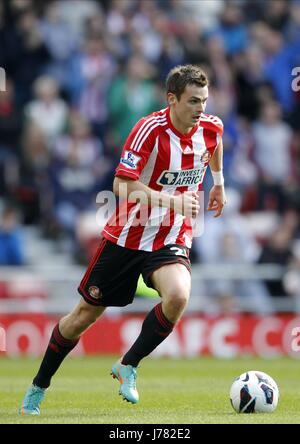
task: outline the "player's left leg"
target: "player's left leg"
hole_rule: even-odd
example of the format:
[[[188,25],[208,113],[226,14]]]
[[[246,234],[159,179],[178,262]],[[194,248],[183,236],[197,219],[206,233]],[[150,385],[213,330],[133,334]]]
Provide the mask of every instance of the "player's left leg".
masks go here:
[[[176,263],[165,265],[154,271],[151,278],[153,286],[159,293],[163,301],[154,307],[149,313],[144,320],[140,334],[135,342],[128,352],[124,355],[121,361],[115,364],[112,370],[112,374],[119,379],[123,379],[126,381],[121,386],[121,393],[125,399],[133,403],[138,402],[139,396],[136,387],[136,368],[141,360],[148,355],[162,342],[167,338],[180,318],[187,304],[189,298],[191,285],[191,276],[186,266],[181,263]],[[122,372],[124,372],[124,378],[122,378]]]
[[[140,335],[129,351],[123,356],[122,363],[131,365],[137,367],[141,359],[149,354],[169,335],[180,318],[186,306],[189,299],[191,284],[191,277],[190,273],[184,265],[180,263],[165,265],[154,271],[151,278],[153,286],[159,293],[163,301],[155,306],[145,318]]]

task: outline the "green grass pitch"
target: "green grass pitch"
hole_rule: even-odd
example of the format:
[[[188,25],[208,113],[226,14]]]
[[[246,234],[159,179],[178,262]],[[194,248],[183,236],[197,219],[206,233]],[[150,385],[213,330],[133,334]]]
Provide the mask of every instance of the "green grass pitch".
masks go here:
[[[231,360],[219,360],[212,358],[182,359],[161,359],[145,358],[138,372],[138,387],[141,401],[135,406],[125,402],[118,395],[119,383],[112,379],[109,373],[116,357],[68,358],[55,377],[42,405],[40,417],[20,417],[17,412],[26,389],[39,366],[40,360],[23,358],[11,359],[0,357],[0,423],[94,423],[117,424],[183,424],[260,423],[300,423],[300,392],[299,361],[286,358],[270,360],[244,358]],[[280,392],[279,406],[273,414],[237,414],[233,411],[229,401],[229,390],[233,379],[241,373],[248,370],[260,370],[270,374],[278,384]]]

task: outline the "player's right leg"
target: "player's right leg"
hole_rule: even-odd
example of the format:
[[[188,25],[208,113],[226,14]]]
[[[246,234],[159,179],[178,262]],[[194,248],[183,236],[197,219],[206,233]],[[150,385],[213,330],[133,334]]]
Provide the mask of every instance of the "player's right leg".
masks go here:
[[[58,369],[65,358],[77,344],[82,333],[88,329],[101,315],[104,311],[106,307],[90,305],[82,299],[72,312],[60,320],[53,330],[49,343],[38,372],[34,379],[32,384],[28,389],[25,395],[20,411],[21,415],[40,415],[40,404],[44,398],[46,389],[50,386],[51,379]]]

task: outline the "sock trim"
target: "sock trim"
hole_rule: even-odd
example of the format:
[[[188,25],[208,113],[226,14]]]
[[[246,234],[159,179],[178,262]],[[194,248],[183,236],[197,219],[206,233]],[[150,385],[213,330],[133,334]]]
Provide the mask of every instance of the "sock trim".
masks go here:
[[[156,305],[154,309],[155,310],[155,314],[159,322],[164,328],[168,330],[172,330],[174,326],[171,322],[167,320],[162,311],[162,305],[161,303],[157,305]]]
[[[62,347],[67,348],[72,347],[78,343],[79,339],[71,340],[64,338],[61,334],[59,330],[59,324],[57,324],[54,329],[53,332],[53,336],[56,342]]]

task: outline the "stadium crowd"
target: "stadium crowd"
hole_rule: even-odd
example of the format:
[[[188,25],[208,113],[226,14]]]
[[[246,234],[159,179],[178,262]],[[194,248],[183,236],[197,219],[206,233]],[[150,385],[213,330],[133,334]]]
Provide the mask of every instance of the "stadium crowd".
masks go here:
[[[222,1],[218,0],[65,0],[41,2],[37,0],[1,0],[0,5],[0,65],[6,72],[6,89],[0,93],[0,188],[1,192],[0,251],[0,265],[19,265],[25,262],[20,232],[22,226],[40,226],[43,236],[57,241],[66,237],[72,240],[70,251],[78,261],[86,261],[91,253],[94,237],[79,235],[85,229],[79,226],[83,214],[93,214],[97,211],[96,194],[102,190],[110,190],[123,143],[133,125],[141,117],[166,106],[163,81],[169,70],[176,65],[187,63],[200,64],[210,77],[210,96],[206,112],[220,117],[224,123],[224,174],[229,203],[223,217],[215,221],[207,215],[204,235],[194,240],[192,261],[202,263],[236,264],[273,263],[288,267],[284,278],[269,282],[259,289],[248,286],[252,293],[266,292],[272,296],[294,296],[300,298],[300,223],[300,82],[292,74],[293,69],[300,66],[300,0],[274,0],[270,2],[255,0]],[[227,302],[234,294],[247,291],[233,282],[220,282],[209,290]],[[211,184],[208,176],[204,189],[208,190]]]

